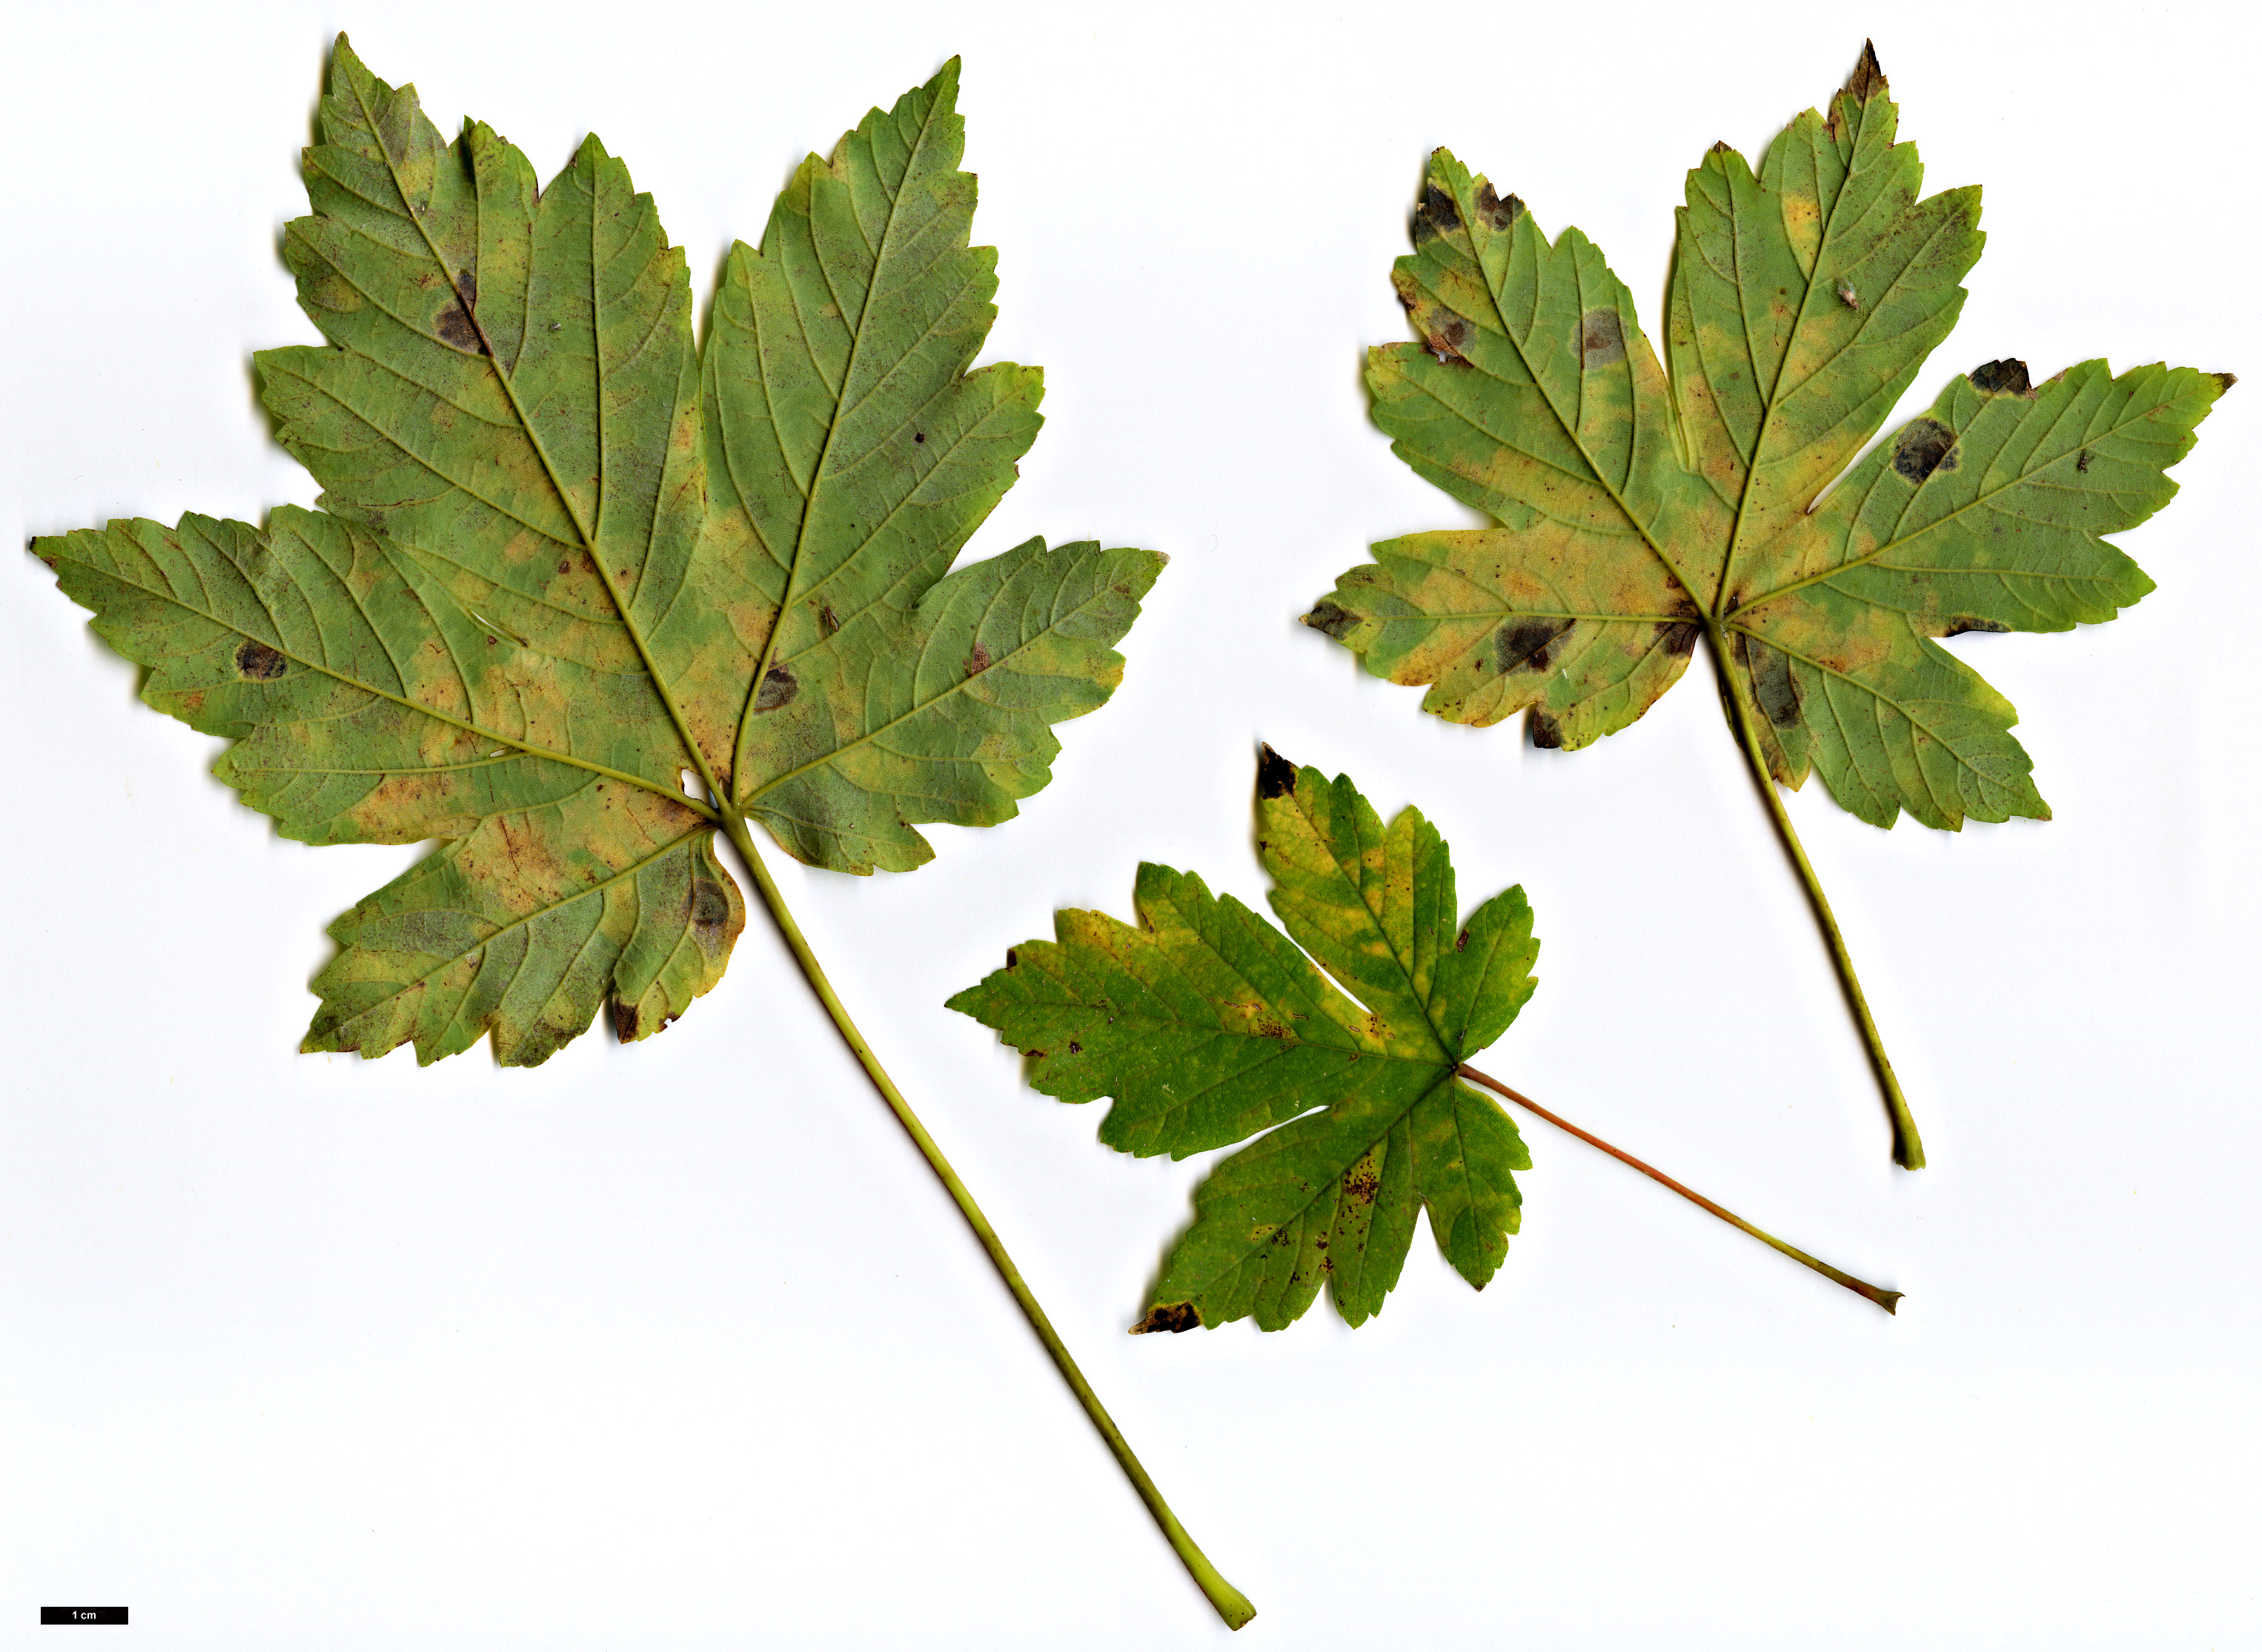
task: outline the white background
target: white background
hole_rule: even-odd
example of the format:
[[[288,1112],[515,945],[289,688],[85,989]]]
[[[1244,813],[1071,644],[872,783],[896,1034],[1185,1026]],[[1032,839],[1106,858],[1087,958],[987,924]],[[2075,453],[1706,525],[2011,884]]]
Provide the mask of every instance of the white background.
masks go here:
[[[985,357],[1045,365],[1048,427],[972,555],[1039,533],[1168,551],[1114,702],[1063,733],[1053,784],[995,831],[931,830],[937,858],[916,875],[853,881],[773,860],[814,945],[1188,1526],[1263,1614],[1235,1645],[1313,1648],[2192,1648],[2262,1646],[2255,1026],[2255,377],[2207,423],[2172,508],[2123,541],[2161,589],[2110,627],[1953,644],[2016,703],[2054,822],[1877,832],[1808,787],[1791,807],[1844,921],[1935,1165],[1903,1173],[1823,950],[1698,666],[1639,726],[1577,754],[1433,720],[1294,618],[1378,537],[1469,518],[1395,461],[1365,413],[1361,348],[1408,335],[1387,279],[1429,146],[1447,143],[1555,228],[1584,227],[1655,317],[1684,170],[1718,137],[1750,154],[1841,82],[1870,32],[1934,187],[1984,182],[1989,243],[1958,328],[1908,398],[1994,356],[2262,371],[2250,32],[2231,6],[1187,6],[308,4],[8,8],[0,543],[134,515],[242,516],[314,496],[252,400],[249,351],[315,338],[274,252],[333,31],[452,129],[475,112],[554,172],[592,126],[654,196],[702,293],[799,159],[962,51],[979,240],[1001,248],[1001,317]],[[725,983],[664,1037],[627,1051],[594,1033],[537,1071],[295,1055],[329,920],[414,853],[285,843],[205,772],[219,746],[151,711],[37,562],[0,557],[6,903],[0,1162],[0,1647],[47,1646],[39,1605],[129,1605],[127,1643],[162,1648],[1168,1648],[1226,1643],[938,1189],[854,1067],[758,911]],[[1421,1237],[1381,1317],[1353,1334],[1323,1305],[1288,1332],[1124,1337],[1203,1166],[1120,1158],[945,999],[1072,904],[1126,913],[1142,856],[1261,901],[1247,803],[1257,739],[1430,814],[1453,845],[1465,902],[1521,881],[1545,942],[1538,996],[1484,1065],[1775,1231],[1909,1295],[1891,1319],[1534,1121],[1524,1236],[1480,1296]]]

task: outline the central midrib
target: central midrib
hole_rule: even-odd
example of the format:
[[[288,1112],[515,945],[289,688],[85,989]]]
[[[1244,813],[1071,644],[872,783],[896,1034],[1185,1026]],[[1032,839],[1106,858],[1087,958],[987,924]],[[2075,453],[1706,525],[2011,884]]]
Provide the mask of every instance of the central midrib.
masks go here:
[[[933,97],[923,113],[917,140],[911,147],[901,184],[890,197],[881,242],[873,256],[872,278],[861,308],[848,360],[842,372],[841,388],[818,456],[810,472],[810,481],[788,570],[788,579],[745,697],[731,751],[732,793],[741,783],[746,752],[764,681],[771,668],[785,624],[795,602],[807,540],[832,446],[847,415],[846,400],[852,389],[894,231],[899,218],[904,191],[922,155],[941,98]],[[714,796],[733,807],[742,806],[742,801],[715,790]],[[743,799],[749,803],[759,791]]]
[[[710,797],[721,800],[723,794],[681,709],[652,654],[649,645],[632,619],[621,592],[573,499],[560,476],[477,313],[477,303],[464,304],[455,271],[435,242],[424,216],[414,209],[397,161],[385,142],[380,124],[357,82],[353,90],[366,126],[385,160],[407,216],[414,224],[427,250],[479,338],[483,354],[581,544],[580,548],[596,573],[669,716],[684,753],[690,758]],[[590,170],[590,293],[598,428],[599,510],[602,505],[602,319],[597,303],[595,246],[599,168],[593,162]],[[623,775],[620,778],[674,801],[689,802],[680,790]],[[529,272],[534,263],[529,243]]]

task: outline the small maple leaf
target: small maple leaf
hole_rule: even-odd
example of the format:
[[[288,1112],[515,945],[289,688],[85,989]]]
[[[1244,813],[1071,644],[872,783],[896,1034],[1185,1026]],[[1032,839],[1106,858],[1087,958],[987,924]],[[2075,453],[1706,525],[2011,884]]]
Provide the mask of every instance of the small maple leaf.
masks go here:
[[[1827,115],[1807,110],[1770,146],[1757,173],[1724,144],[1689,173],[1668,300],[1664,364],[1641,332],[1630,293],[1576,228],[1548,241],[1522,203],[1437,150],[1394,281],[1422,340],[1369,352],[1374,416],[1416,472],[1500,524],[1386,540],[1305,617],[1385,679],[1428,688],[1424,711],[1482,726],[1526,710],[1535,746],[1576,749],[1632,724],[1678,679],[1702,639],[1725,684],[1728,714],[1789,841],[1797,841],[1769,782],[1796,790],[1814,771],[1842,807],[1883,827],[1904,811],[1932,827],[2048,815],[2004,697],[1935,640],[1970,631],[2059,631],[2109,619],[2153,588],[2134,562],[2100,536],[2141,523],[2175,493],[2165,477],[2231,376],[2154,364],[2114,376],[2101,360],[2080,364],[2037,386],[2017,360],[1994,361],[1949,384],[1932,407],[1848,469],[1955,321],[1981,245],[1977,187],[1925,196],[1914,147],[1895,141],[1897,113],[1873,51],[1868,48]],[[1895,1115],[1897,1158],[1913,1167],[1923,1153],[1821,894],[1799,859]]]
[[[544,191],[525,155],[478,121],[445,142],[407,88],[376,79],[340,37],[305,173],[314,213],[287,226],[284,253],[325,344],[260,352],[256,369],[281,441],[322,483],[321,509],[277,509],[264,529],[194,516],[40,538],[33,547],[109,642],[148,669],[144,700],[232,744],[215,772],[298,840],[444,845],[339,920],[306,1049],[379,1056],[411,1040],[426,1063],[491,1035],[499,1061],[533,1065],[587,1028],[602,1004],[623,1042],[652,1035],[719,979],[746,913],[714,840],[758,821],[800,860],[839,870],[910,869],[932,855],[918,823],[995,824],[1048,780],[1055,722],[1097,708],[1120,678],[1120,638],[1163,563],[1155,552],[1034,542],[950,574],[952,560],[1006,489],[1039,427],[1040,371],[1005,363],[967,372],[994,318],[994,250],[968,246],[976,180],[961,170],[956,62],[796,169],[757,248],[732,248],[703,349],[695,339],[688,271],[645,196],[593,135]]]
[[[1480,1289],[1494,1275],[1521,1220],[1515,1172],[1531,1165],[1517,1128],[1500,1106],[1456,1076],[1461,1064],[1502,1035],[1534,991],[1531,914],[1520,887],[1490,898],[1459,926],[1450,854],[1436,829],[1409,806],[1387,826],[1349,779],[1293,766],[1266,747],[1259,764],[1257,842],[1286,936],[1232,897],[1214,898],[1198,876],[1149,863],[1137,872],[1135,928],[1093,911],[1061,911],[1055,941],[1023,942],[1005,968],[949,1001],[1030,1057],[1030,1083],[1066,1102],[1113,1096],[1100,1140],[1134,1155],[1185,1157],[1271,1132],[1218,1165],[1196,1193],[1196,1222],[1173,1248],[1137,1331],[1183,1330],[1251,1317],[1270,1331],[1299,1318],[1326,1281],[1339,1313],[1354,1326],[1377,1313],[1399,1276],[1421,1211],[1451,1265]]]

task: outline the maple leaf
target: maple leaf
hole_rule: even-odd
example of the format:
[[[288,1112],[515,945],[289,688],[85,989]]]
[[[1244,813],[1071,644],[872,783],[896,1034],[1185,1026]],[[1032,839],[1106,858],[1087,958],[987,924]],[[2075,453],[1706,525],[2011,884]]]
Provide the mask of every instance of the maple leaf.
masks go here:
[[[1067,1103],[1113,1097],[1099,1139],[1129,1154],[1180,1158],[1268,1134],[1219,1164],[1196,1191],[1196,1220],[1172,1249],[1135,1332],[1186,1330],[1250,1317],[1269,1331],[1300,1318],[1326,1281],[1338,1312],[1353,1327],[1373,1317],[1398,1280],[1422,1213],[1450,1265],[1480,1290],[1495,1273],[1521,1222],[1516,1172],[1531,1163],[1515,1122],[1473,1083],[1494,1089],[1891,1312],[1900,1295],[1859,1280],[1770,1236],[1466,1064],[1505,1032],[1534,991],[1532,915],[1520,886],[1491,897],[1461,924],[1450,855],[1437,829],[1409,806],[1386,826],[1349,777],[1296,767],[1264,747],[1257,783],[1257,847],[1285,935],[1233,897],[1214,897],[1198,876],[1146,862],[1137,870],[1135,927],[1092,911],[1060,911],[1054,941],[1029,941],[1009,951],[1007,966],[947,1001],[1027,1056],[1030,1084]]]
[[[277,509],[265,529],[188,516],[174,529],[141,520],[39,540],[34,548],[114,647],[148,668],[145,701],[233,744],[215,771],[292,839],[445,845],[338,920],[307,1049],[380,1055],[410,1040],[428,1063],[490,1035],[504,1064],[536,1064],[584,1030],[604,1002],[623,1042],[657,1033],[719,979],[746,910],[713,840],[742,816],[808,863],[852,872],[914,868],[932,854],[916,823],[995,824],[1047,781],[1055,722],[1100,705],[1120,677],[1120,638],[1163,563],[1156,552],[1034,542],[948,574],[951,560],[1005,491],[1039,426],[1040,372],[1007,363],[965,372],[993,318],[994,251],[968,247],[975,180],[960,170],[955,63],[796,171],[757,249],[733,247],[703,351],[695,344],[687,267],[623,165],[593,135],[544,191],[522,153],[479,122],[445,143],[414,97],[372,76],[341,39],[306,173],[315,211],[285,233],[302,305],[330,343],[261,351],[256,365],[282,443],[323,485],[322,509]]]
[[[1664,364],[1641,333],[1629,292],[1575,228],[1548,242],[1523,203],[1437,150],[1394,279],[1422,340],[1369,352],[1374,415],[1401,459],[1499,526],[1418,533],[1383,542],[1305,617],[1390,682],[1428,686],[1424,711],[1482,726],[1526,710],[1534,745],[1574,749],[1632,724],[1679,677],[1702,639],[1725,686],[1725,711],[1814,904],[1890,1105],[1898,1161],[1920,1166],[1922,1147],[1825,898],[1776,792],[1818,772],[1833,797],[1865,821],[1889,827],[1902,810],[1929,826],[2048,816],[2006,700],[1934,639],[1971,631],[2059,631],[2109,619],[2153,588],[2129,558],[2100,537],[2141,523],[2176,491],[2165,476],[2231,377],[2154,364],[2113,376],[2102,360],[2083,363],[2038,386],[2018,360],[1995,360],[1950,383],[1932,407],[1848,469],[1953,323],[1982,243],[1976,186],[1924,197],[1914,147],[1895,141],[1898,112],[1867,46],[1827,116],[1807,110],[1769,148],[1757,173],[1723,143],[1689,173],[1668,300]]]
[[[408,1042],[427,1064],[488,1037],[503,1065],[536,1065],[585,1030],[605,1004],[623,1042],[658,1033],[719,980],[746,913],[715,841],[728,837],[840,1034],[968,1220],[1027,1317],[1196,1582],[1232,1627],[1254,1615],[1171,1516],[968,1193],[842,1007],[760,859],[752,823],[808,864],[853,873],[911,869],[932,856],[918,824],[994,825],[1046,783],[1057,745],[1049,725],[1104,703],[1123,667],[1114,650],[1164,559],[1149,551],[1031,542],[952,573],[955,557],[1004,494],[1039,427],[1040,372],[1008,363],[968,371],[994,319],[995,252],[969,245],[976,179],[962,170],[957,61],[795,171],[757,248],[732,247],[703,347],[695,339],[687,265],[623,166],[592,135],[544,190],[524,155],[479,121],[445,142],[408,88],[375,78],[340,36],[305,173],[314,213],[287,226],[283,252],[325,344],[261,351],[256,370],[280,441],[321,483],[321,509],[277,509],[264,528],[194,516],[40,537],[32,547],[114,648],[147,668],[143,700],[231,744],[214,771],[293,840],[443,846],[340,919],[305,1049],[380,1056]]]

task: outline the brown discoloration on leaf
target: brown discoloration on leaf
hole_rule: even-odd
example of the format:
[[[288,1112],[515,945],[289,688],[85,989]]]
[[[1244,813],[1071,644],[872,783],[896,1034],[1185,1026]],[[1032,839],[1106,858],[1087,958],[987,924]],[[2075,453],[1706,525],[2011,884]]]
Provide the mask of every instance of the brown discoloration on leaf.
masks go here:
[[[2219,388],[2218,393],[2227,393],[2237,381],[2237,375],[2229,372],[2216,372],[2208,374],[2217,382]]]
[[[1295,766],[1284,758],[1267,744],[1260,748],[1257,775],[1257,795],[1260,799],[1269,800],[1293,794],[1297,785],[1297,770]]]
[[[2028,367],[2023,361],[2016,358],[2002,358],[1984,364],[1968,374],[1970,384],[1985,395],[2011,394],[2030,397],[2032,393]]]
[[[1442,364],[1468,364],[1461,349],[1469,340],[1472,329],[1464,317],[1440,309],[1433,319],[1433,324],[1424,332],[1424,347]]]
[[[249,681],[271,681],[284,675],[287,667],[286,657],[270,646],[256,640],[246,640],[235,650],[234,661],[239,675]]]
[[[1588,371],[1624,361],[1627,353],[1621,319],[1615,308],[1599,307],[1588,310],[1582,318],[1581,336],[1581,364]]]
[[[1947,637],[1953,637],[1972,632],[2008,633],[2013,628],[2008,624],[1994,619],[1966,617],[1955,619],[1941,634]]]
[[[792,703],[801,691],[797,676],[788,667],[781,665],[772,667],[764,675],[756,701],[756,711],[760,712],[774,711]]]
[[[1830,136],[1836,139],[1841,129],[1843,100],[1849,100],[1857,108],[1868,102],[1871,97],[1889,94],[1888,83],[1870,42],[1865,40],[1861,56],[1837,98],[1833,98],[1826,127]]]
[[[1576,622],[1569,619],[1535,618],[1524,620],[1500,631],[1496,645],[1496,661],[1499,670],[1543,672],[1549,668],[1556,644],[1572,631]]]
[[[1179,1333],[1199,1328],[1203,1323],[1197,1309],[1189,1302],[1155,1306],[1136,1324],[1130,1327],[1130,1334],[1138,1335],[1161,1332]]]
[[[2084,447],[2078,455],[2076,461],[2076,473],[2086,473],[2090,470],[2093,457],[2092,451]]]
[[[1322,600],[1307,614],[1301,617],[1301,623],[1321,631],[1338,641],[1362,623],[1361,617],[1349,610],[1330,598]]]
[[[611,1004],[611,1018],[617,1042],[626,1044],[635,1042],[638,1035],[638,1011],[636,1006],[616,998]]]
[[[1954,470],[1957,465],[1952,455],[1956,436],[1951,429],[1934,419],[1925,417],[1912,422],[1896,437],[1891,464],[1897,473],[1913,483],[1920,484],[1938,469]]]
[[[712,932],[719,929],[727,923],[731,915],[729,898],[722,887],[711,880],[702,878],[693,882],[690,896],[690,919],[695,928],[705,932]]]
[[[1480,181],[1475,198],[1477,207],[1495,233],[1508,230],[1524,207],[1519,198],[1512,194],[1503,198],[1497,196],[1490,181]]]
[[[1560,749],[1565,741],[1559,720],[1535,706],[1529,713],[1529,736],[1531,746],[1543,749]]]
[[[965,667],[965,675],[969,677],[978,675],[989,670],[993,661],[988,649],[977,641],[970,650]]]
[[[1684,658],[1691,654],[1703,631],[1701,623],[1691,621],[1660,622],[1655,628],[1658,643],[1668,653]]]

